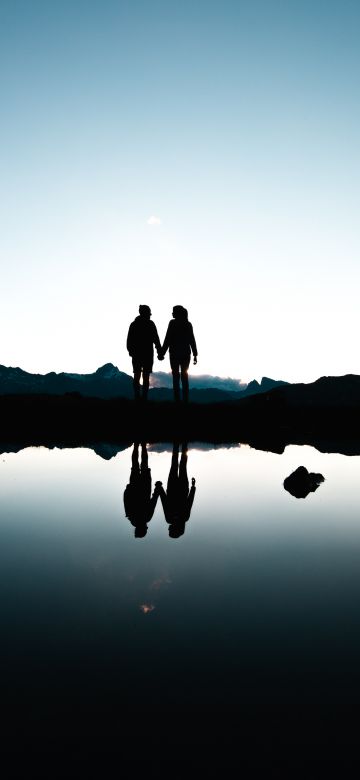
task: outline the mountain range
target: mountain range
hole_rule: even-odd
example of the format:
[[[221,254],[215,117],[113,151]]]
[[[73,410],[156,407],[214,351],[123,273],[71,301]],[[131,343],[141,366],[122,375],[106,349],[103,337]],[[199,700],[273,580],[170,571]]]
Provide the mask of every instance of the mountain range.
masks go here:
[[[0,365],[0,395],[28,395],[32,394],[51,395],[62,395],[68,393],[78,393],[82,396],[105,399],[116,398],[126,398],[131,399],[133,395],[133,381],[131,376],[121,371],[110,362],[90,374],[65,373],[31,374],[18,367],[14,368]],[[191,377],[190,400],[200,403],[212,403],[220,401],[237,400],[247,396],[265,392],[288,383],[281,380],[274,380],[264,376],[259,384],[255,379],[247,385],[236,379],[216,377],[208,375]],[[164,372],[155,372],[152,376],[152,386],[149,392],[149,400],[158,401],[172,400],[173,396],[171,375]]]

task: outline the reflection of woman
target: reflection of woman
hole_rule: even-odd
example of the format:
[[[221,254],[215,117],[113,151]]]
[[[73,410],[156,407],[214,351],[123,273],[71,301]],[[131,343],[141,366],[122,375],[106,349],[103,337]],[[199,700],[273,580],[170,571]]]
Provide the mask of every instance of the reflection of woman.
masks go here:
[[[188,371],[192,351],[194,359],[194,366],[197,362],[197,348],[192,325],[188,320],[188,311],[183,307],[178,305],[173,307],[172,317],[174,318],[169,323],[161,353],[163,357],[169,348],[170,358],[170,362],[173,378],[174,397],[177,402],[180,398],[180,373],[182,385],[183,400],[187,402],[189,392],[188,375]]]
[[[129,483],[126,488],[124,494],[124,504],[126,516],[135,528],[135,537],[140,538],[144,537],[147,532],[147,525],[153,517],[159,493],[159,489],[156,485],[153,495],[151,497],[151,471],[148,465],[148,456],[146,444],[142,444],[141,451],[141,463],[139,466],[139,447],[138,443],[134,443],[134,447],[132,455],[132,465]]]
[[[195,494],[195,478],[191,480],[191,488],[189,491],[189,482],[187,474],[187,445],[183,443],[180,461],[180,466],[178,461],[179,453],[179,446],[174,443],[173,448],[172,460],[168,480],[166,493],[160,482],[156,483],[162,504],[165,518],[169,525],[169,536],[173,538],[177,538],[184,534],[185,529],[185,525],[190,516]]]

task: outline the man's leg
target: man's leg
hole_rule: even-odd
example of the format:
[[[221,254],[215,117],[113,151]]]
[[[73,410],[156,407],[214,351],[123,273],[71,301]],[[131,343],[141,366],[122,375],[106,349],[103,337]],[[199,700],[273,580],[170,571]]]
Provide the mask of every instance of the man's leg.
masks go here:
[[[145,369],[143,369],[143,399],[146,400],[147,398],[149,387],[149,380],[150,372]]]
[[[169,474],[168,483],[168,488],[170,483],[176,481],[178,477],[178,470],[179,462],[178,464],[179,454],[179,445],[177,442],[173,442],[173,448],[171,466]]]
[[[140,382],[141,370],[137,368],[134,372],[133,384],[134,394],[135,400],[138,400],[140,397]]]
[[[134,376],[133,380],[133,384],[134,394],[135,400],[138,400],[140,396],[140,385],[141,367],[141,363],[137,357],[132,357],[133,371]]]

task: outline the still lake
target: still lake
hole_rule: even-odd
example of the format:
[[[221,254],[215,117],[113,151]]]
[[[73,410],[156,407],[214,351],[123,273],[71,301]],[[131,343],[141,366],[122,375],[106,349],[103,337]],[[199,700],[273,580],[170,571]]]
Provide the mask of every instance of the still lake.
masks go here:
[[[247,729],[262,736],[286,729],[288,739],[311,740],[321,729],[334,736],[350,722],[360,694],[360,574],[359,457],[321,453],[310,447],[288,446],[282,455],[255,450],[245,445],[211,448],[207,445],[190,445],[177,484],[172,445],[148,445],[141,478],[132,444],[116,453],[111,447],[67,449],[30,448],[0,455],[0,559],[2,640],[0,650],[2,705],[5,734],[46,736],[109,733],[150,734],[162,726],[183,740],[202,723],[207,731]],[[283,489],[284,479],[300,465],[324,475],[325,481],[304,499],[297,499]],[[155,509],[143,508],[158,481]],[[142,511],[154,514],[145,527],[136,519]]]

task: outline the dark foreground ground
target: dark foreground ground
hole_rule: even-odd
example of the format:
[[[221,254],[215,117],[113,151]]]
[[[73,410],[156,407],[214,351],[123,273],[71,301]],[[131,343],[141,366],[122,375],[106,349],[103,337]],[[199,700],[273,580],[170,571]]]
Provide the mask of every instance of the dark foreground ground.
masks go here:
[[[150,442],[165,441],[243,442],[257,448],[281,453],[287,444],[310,444],[325,452],[336,451],[351,455],[360,454],[360,403],[343,400],[331,403],[298,401],[290,402],[278,390],[267,394],[258,395],[234,402],[209,404],[139,403],[123,399],[106,400],[83,397],[77,394],[39,396],[0,396],[0,440],[9,444],[57,446],[85,446],[100,442],[119,443],[137,440]]]

